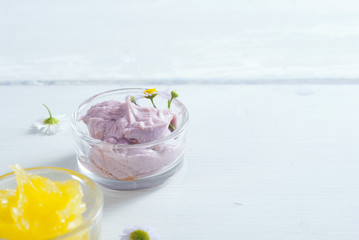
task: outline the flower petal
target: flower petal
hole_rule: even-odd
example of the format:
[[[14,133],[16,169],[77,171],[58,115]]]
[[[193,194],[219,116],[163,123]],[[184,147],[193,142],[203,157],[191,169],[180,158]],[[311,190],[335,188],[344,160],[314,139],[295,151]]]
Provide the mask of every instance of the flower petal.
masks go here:
[[[67,119],[66,115],[61,115],[53,117],[56,118],[58,121],[58,123],[54,124],[48,124],[44,123],[44,120],[46,119],[40,119],[34,123],[32,127],[35,132],[44,135],[51,135],[55,134],[60,131],[64,129],[66,125],[67,121]]]

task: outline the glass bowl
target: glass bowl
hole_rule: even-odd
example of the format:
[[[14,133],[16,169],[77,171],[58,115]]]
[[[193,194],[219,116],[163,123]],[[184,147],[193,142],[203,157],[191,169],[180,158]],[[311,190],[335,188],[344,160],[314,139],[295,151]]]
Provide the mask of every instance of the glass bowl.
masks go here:
[[[83,193],[82,201],[86,204],[86,211],[82,215],[83,223],[79,226],[66,233],[56,237],[55,239],[62,240],[96,240],[100,238],[102,214],[103,208],[103,197],[101,189],[97,184],[87,177],[77,172],[66,169],[54,167],[39,167],[37,168],[31,168],[25,169],[26,172],[33,175],[38,175],[54,181],[63,181],[72,179],[76,180],[80,183]],[[13,172],[0,176],[0,189],[16,189],[17,185],[15,173]]]
[[[123,89],[117,89],[101,93],[87,99],[74,111],[71,124],[74,135],[78,166],[81,172],[105,187],[114,190],[132,190],[153,187],[161,184],[170,178],[180,169],[183,164],[185,145],[185,137],[189,117],[188,112],[184,104],[177,99],[173,99],[171,107],[171,111],[177,115],[177,127],[171,134],[153,141],[144,143],[126,144],[113,144],[96,139],[91,137],[87,126],[81,119],[93,105],[109,100],[115,100],[123,102],[130,96],[135,96],[143,93],[144,89],[140,88],[125,88]],[[158,109],[166,109],[168,99],[158,94],[155,99]],[[152,107],[151,102],[147,99],[141,99],[137,102],[140,106],[147,107]]]

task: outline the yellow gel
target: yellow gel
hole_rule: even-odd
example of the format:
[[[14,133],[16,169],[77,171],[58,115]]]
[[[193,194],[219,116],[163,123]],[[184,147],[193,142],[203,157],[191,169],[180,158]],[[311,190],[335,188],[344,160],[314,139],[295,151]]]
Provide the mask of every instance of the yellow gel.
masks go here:
[[[17,186],[17,190],[0,190],[0,238],[14,240],[33,240],[50,239],[68,232],[83,223],[82,214],[86,209],[85,203],[82,201],[83,193],[79,182],[75,180],[68,180],[61,182],[53,181],[42,176],[28,174],[18,165],[11,166],[16,173]],[[66,239],[87,239],[86,231]]]

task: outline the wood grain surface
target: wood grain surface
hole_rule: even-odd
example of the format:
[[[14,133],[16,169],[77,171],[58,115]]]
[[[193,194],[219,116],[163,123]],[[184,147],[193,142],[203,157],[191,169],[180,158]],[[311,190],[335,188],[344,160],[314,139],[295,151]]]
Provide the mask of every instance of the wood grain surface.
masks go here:
[[[80,1],[65,0],[41,1],[17,0],[1,0],[0,8],[0,81],[77,80],[120,80],[211,79],[242,79],[246,80],[271,79],[326,79],[359,78],[358,62],[359,56],[359,29],[358,0],[290,0],[254,0],[250,1],[240,0],[134,0]]]
[[[105,200],[102,239],[107,240],[118,239],[124,227],[134,225],[148,225],[154,227],[162,239],[171,240],[197,239],[296,240],[357,240],[359,236],[359,110],[359,85],[215,85],[202,85],[146,86],[177,89],[181,99],[187,106],[190,113],[190,119],[184,167],[173,180],[159,188],[129,192],[113,192],[103,189]],[[76,161],[72,137],[69,129],[54,136],[40,136],[29,132],[31,124],[39,118],[46,117],[46,111],[41,104],[46,103],[55,114],[70,114],[86,98],[102,91],[129,86],[119,85],[92,85],[0,86],[0,108],[2,113],[0,120],[0,174],[9,172],[9,165],[19,162],[23,167],[54,166],[76,169]]]

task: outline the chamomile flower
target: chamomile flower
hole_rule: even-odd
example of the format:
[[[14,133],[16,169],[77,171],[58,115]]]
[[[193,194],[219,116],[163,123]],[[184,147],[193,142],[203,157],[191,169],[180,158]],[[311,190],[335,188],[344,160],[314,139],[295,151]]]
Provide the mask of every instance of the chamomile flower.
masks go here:
[[[131,101],[135,102],[140,99],[143,98],[153,99],[155,96],[160,95],[165,96],[169,98],[171,97],[171,91],[167,89],[165,90],[158,90],[154,88],[150,89],[144,89],[143,93],[137,95],[132,98],[131,97]]]
[[[32,129],[39,133],[45,135],[52,135],[63,129],[67,120],[66,116],[64,115],[59,115],[55,117],[53,117],[51,112],[49,108],[44,104],[43,103],[44,106],[47,110],[49,114],[49,118],[44,119],[40,119],[36,122],[35,122]]]
[[[149,96],[155,94],[159,93],[158,92],[155,88],[151,89],[146,89],[144,92],[144,94]]]
[[[145,226],[135,226],[124,229],[124,230],[120,240],[158,240],[159,238],[158,236],[152,228]]]
[[[130,96],[130,100],[136,105],[138,105],[137,102],[139,99],[144,98],[150,99],[151,102],[154,108],[158,108],[157,107],[155,104],[153,99],[158,95],[160,95],[164,96],[168,98],[167,102],[168,104],[168,109],[170,109],[171,105],[173,99],[178,97],[179,95],[177,91],[171,91],[167,89],[161,91],[154,88],[150,89],[145,89],[141,94],[134,96]],[[175,129],[171,120],[171,122],[169,125],[170,130],[173,132]]]

